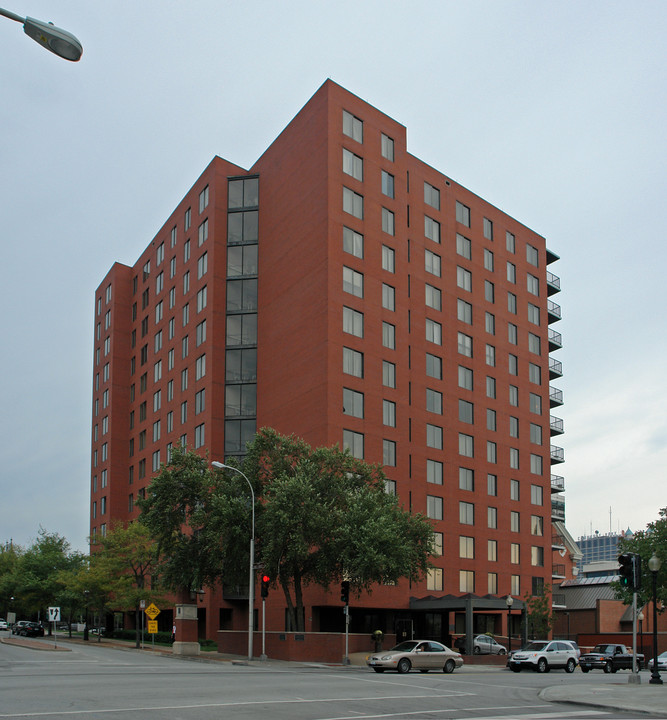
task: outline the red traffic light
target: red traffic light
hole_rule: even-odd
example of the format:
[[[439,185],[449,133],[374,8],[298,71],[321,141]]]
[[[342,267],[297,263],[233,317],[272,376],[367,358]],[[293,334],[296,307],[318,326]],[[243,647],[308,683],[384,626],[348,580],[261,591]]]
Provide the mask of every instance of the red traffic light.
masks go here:
[[[269,587],[271,579],[268,575],[263,575],[261,581],[261,598],[267,598],[269,591]]]

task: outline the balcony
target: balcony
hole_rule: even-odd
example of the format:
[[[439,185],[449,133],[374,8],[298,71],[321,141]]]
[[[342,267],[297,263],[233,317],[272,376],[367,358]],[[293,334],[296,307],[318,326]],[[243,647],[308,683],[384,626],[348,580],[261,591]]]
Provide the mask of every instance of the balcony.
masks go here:
[[[222,588],[223,599],[227,601],[242,600],[248,600],[249,595],[248,590],[248,585],[232,585],[223,581]]]
[[[552,521],[556,521],[565,522],[565,503],[564,499],[556,499],[552,498],[551,505],[551,517]]]
[[[550,296],[557,293],[561,291],[560,282],[560,278],[554,274],[547,271],[546,275],[547,283],[547,295]]]
[[[552,596],[552,608],[566,608],[565,595],[561,593],[557,594],[553,593]]]
[[[552,474],[551,475],[551,492],[555,493],[564,492],[564,477]]]
[[[551,300],[547,300],[547,309],[548,323],[556,322],[562,319],[561,306]]]
[[[563,376],[563,369],[562,362],[550,357],[549,360],[549,379],[554,379]]]
[[[558,446],[552,445],[550,447],[550,457],[551,465],[563,463],[564,461],[564,449]]]
[[[561,579],[561,580],[566,578],[565,571],[565,564],[552,565],[552,578],[555,579]]]
[[[565,550],[566,548],[564,543],[562,539],[557,533],[552,536],[552,550]]]
[[[559,389],[549,385],[549,399],[551,408],[557,407],[563,405],[563,392]]]
[[[559,333],[549,328],[548,333],[548,338],[549,352],[551,352],[562,348],[562,335]]]
[[[552,263],[555,262],[560,259],[560,256],[555,253],[547,248],[546,251],[546,263],[547,265]]]
[[[562,419],[555,416],[550,416],[550,435],[553,437],[564,433],[564,424]]]

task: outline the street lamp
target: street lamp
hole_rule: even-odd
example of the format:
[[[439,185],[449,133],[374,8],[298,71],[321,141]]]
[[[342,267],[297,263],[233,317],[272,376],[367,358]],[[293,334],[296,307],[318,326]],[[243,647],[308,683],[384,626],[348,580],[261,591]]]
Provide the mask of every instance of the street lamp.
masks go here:
[[[88,618],[89,612],[89,590],[84,590],[85,602],[85,608],[84,629],[83,640],[88,642],[89,638]]]
[[[658,656],[657,633],[657,574],[661,567],[661,561],[657,556],[654,549],[652,556],[647,563],[652,574],[653,606],[653,667],[649,684],[663,684],[658,669]]]
[[[251,528],[250,549],[248,607],[248,659],[251,660],[253,656],[254,607],[254,555],[255,533],[255,497],[252,485],[245,474],[240,470],[236,468],[214,460],[211,465],[220,469],[225,469],[234,471],[240,474],[247,482],[251,492],[252,508],[252,521]]]
[[[51,23],[28,17],[24,18],[0,7],[0,15],[23,24],[25,34],[53,53],[64,59],[71,61],[78,61],[83,53],[83,49],[81,43],[74,35],[67,31],[57,27]]]
[[[640,641],[640,647],[641,645],[640,653],[644,654],[643,637],[643,627],[644,615],[642,611],[640,611],[637,617],[639,623]]]
[[[506,601],[508,616],[507,622],[508,634],[508,655],[511,650],[511,609],[514,601],[511,595],[506,596]]]

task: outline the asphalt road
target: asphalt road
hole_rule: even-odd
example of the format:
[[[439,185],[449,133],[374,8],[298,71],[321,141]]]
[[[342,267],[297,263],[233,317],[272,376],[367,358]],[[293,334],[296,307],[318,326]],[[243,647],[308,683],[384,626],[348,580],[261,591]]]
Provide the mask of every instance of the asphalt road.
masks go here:
[[[538,699],[540,688],[562,684],[564,693],[575,683],[591,683],[591,674],[553,672],[548,675],[467,669],[448,675],[439,673],[398,675],[390,672],[379,675],[362,668],[312,666],[274,663],[246,665],[229,662],[200,662],[133,650],[124,650],[94,645],[66,645],[71,651],[42,651],[0,644],[0,718],[52,718],[56,720],[83,720],[103,718],[111,720],[250,720],[262,719],[271,720],[429,720],[511,718],[530,720],[556,718],[626,718],[639,716],[549,702]],[[598,675],[600,683],[608,682],[608,676]]]

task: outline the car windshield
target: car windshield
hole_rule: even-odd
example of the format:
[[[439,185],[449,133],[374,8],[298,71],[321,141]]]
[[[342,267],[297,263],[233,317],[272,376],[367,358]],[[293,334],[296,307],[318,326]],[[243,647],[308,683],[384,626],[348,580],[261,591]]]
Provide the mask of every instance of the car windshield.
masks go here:
[[[524,649],[527,651],[539,651],[543,650],[546,646],[548,642],[541,642],[532,642],[527,645]]]
[[[599,645],[595,647],[593,652],[598,653],[613,653],[614,651],[615,646],[611,645]]]
[[[418,644],[417,641],[405,641],[401,643],[392,648],[391,652],[407,652],[413,650],[416,646]]]

